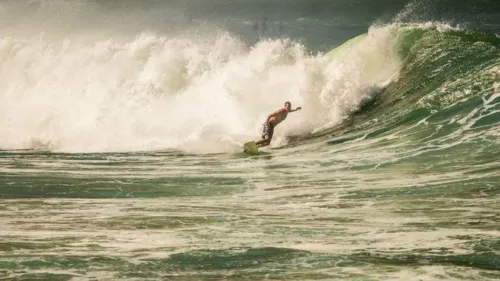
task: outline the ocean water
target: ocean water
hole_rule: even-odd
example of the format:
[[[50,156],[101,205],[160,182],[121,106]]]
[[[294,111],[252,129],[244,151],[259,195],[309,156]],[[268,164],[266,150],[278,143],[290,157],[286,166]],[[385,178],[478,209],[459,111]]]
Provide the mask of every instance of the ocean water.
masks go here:
[[[297,0],[237,1],[147,1],[36,0],[0,2],[0,280],[496,280],[500,279],[500,9],[498,1],[301,1]],[[276,128],[272,144],[253,158],[242,153],[242,143],[258,139],[266,115],[283,106],[285,100],[304,109],[293,113]]]

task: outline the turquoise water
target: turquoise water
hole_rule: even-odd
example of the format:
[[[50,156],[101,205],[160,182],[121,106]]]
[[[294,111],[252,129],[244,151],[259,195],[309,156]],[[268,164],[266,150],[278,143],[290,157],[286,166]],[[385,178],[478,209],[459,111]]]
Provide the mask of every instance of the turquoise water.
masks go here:
[[[395,23],[370,26],[366,34],[327,53],[313,53],[295,41],[270,37],[250,46],[229,32],[203,40],[149,33],[104,40],[92,33],[65,39],[8,35],[1,38],[0,109],[0,280],[247,280],[264,279],[287,280],[495,280],[500,278],[500,234],[499,229],[500,183],[500,39],[493,34],[452,27],[444,23],[406,24]],[[273,143],[258,156],[248,157],[240,151],[243,142],[258,138],[262,120],[286,100],[304,108],[278,126]]]

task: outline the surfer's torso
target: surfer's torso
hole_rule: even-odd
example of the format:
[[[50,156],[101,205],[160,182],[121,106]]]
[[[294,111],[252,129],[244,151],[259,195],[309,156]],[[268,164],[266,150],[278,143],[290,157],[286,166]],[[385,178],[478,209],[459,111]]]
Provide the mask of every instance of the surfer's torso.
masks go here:
[[[280,123],[284,120],[285,120],[288,114],[288,110],[286,108],[282,108],[275,112],[274,116],[269,119],[269,123],[270,123],[274,126],[278,125]]]

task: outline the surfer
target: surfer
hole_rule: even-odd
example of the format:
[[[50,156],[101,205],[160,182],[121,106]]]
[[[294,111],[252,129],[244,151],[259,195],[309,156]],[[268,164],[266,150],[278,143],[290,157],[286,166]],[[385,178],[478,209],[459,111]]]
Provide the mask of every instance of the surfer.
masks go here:
[[[258,147],[263,147],[269,145],[273,136],[274,130],[275,127],[284,120],[285,120],[289,112],[293,112],[297,111],[301,109],[301,107],[297,107],[296,109],[292,110],[292,106],[290,102],[286,101],[284,107],[269,115],[267,119],[264,124],[262,135],[262,140],[255,142]]]

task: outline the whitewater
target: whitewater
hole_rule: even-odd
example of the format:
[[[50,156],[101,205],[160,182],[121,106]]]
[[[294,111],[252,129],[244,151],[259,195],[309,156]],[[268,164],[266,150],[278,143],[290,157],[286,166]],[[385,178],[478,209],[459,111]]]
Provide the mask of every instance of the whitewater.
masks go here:
[[[44,38],[33,41],[5,38],[0,47],[3,64],[1,80],[4,101],[1,109],[2,149],[44,149],[69,152],[96,152],[174,149],[201,152],[227,152],[239,150],[243,141],[255,138],[268,114],[288,100],[305,106],[300,118],[292,118],[279,132],[279,137],[291,133],[303,134],[340,122],[363,101],[397,75],[399,63],[386,29],[375,30],[361,44],[373,46],[369,48],[359,47],[336,59],[307,53],[301,45],[287,40],[265,40],[250,48],[231,35],[225,34],[212,38],[169,38],[152,34],[141,34],[131,41],[119,43],[112,40],[83,44],[74,39],[48,43]]]
[[[0,10],[0,280],[232,280],[265,279],[288,280],[495,280],[500,278],[499,184],[500,180],[500,41],[494,18],[500,11],[494,3],[442,5],[426,1],[350,4],[344,1],[236,1],[134,2],[40,0],[34,1],[3,1]],[[302,107],[277,127],[271,144],[254,157],[242,153],[242,143],[259,139],[267,115],[283,106],[285,100]]]

